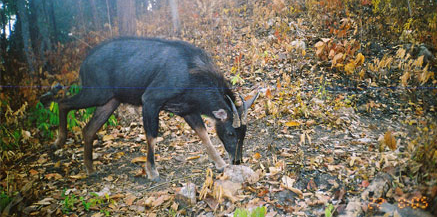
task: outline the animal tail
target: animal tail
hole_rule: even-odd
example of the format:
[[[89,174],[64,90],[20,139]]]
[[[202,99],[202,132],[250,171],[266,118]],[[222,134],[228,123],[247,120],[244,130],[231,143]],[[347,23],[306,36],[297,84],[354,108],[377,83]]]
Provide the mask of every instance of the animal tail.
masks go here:
[[[46,106],[53,101],[57,101],[57,99],[55,97],[60,90],[65,88],[59,83],[57,84],[51,88],[51,90],[44,94],[40,97],[40,102],[45,106]]]

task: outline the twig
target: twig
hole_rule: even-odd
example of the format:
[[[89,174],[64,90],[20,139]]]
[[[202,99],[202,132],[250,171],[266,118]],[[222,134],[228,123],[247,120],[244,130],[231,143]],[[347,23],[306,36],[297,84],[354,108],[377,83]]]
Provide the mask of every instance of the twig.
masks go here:
[[[192,175],[176,179],[175,179],[161,183],[158,184],[154,186],[150,187],[147,189],[146,190],[148,191],[166,184],[172,183],[178,181],[189,178],[191,178],[199,175],[197,174],[193,175]]]
[[[77,37],[72,34],[70,34],[68,35],[78,40],[82,43],[86,45],[91,48],[92,48],[92,46],[88,44],[88,43],[81,39]]]

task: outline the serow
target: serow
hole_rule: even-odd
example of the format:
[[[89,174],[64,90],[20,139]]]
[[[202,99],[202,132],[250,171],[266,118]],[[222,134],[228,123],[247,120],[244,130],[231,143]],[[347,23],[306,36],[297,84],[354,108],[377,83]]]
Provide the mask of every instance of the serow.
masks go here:
[[[217,169],[222,170],[226,164],[211,143],[203,121],[201,115],[206,115],[214,120],[216,131],[228,154],[232,164],[238,164],[242,163],[243,143],[247,128],[247,111],[258,96],[259,92],[246,102],[240,95],[243,105],[236,107],[235,102],[235,97],[222,73],[217,70],[215,65],[207,53],[201,49],[182,41],[174,41],[152,38],[120,38],[103,43],[90,51],[80,68],[80,76],[82,88],[79,93],[71,97],[58,100],[59,104],[59,133],[53,147],[58,148],[64,145],[67,137],[67,113],[71,110],[97,106],[93,116],[82,131],[84,142],[84,163],[88,174],[93,173],[92,150],[93,141],[97,132],[121,103],[126,103],[136,105],[142,105],[143,125],[147,138],[148,150],[145,168],[149,179],[159,181],[159,174],[155,166],[154,149],[158,133],[159,111],[165,110],[181,116],[198,135],[206,149],[209,158],[213,160]],[[47,101],[47,96],[54,95],[50,93],[45,95]],[[61,89],[57,86],[54,90]]]

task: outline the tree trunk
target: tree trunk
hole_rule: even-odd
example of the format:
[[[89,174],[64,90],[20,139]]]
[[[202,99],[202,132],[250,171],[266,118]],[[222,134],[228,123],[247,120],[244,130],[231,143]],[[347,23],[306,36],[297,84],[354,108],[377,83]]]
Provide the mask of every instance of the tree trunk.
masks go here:
[[[90,0],[91,10],[92,8],[93,21],[93,25],[95,30],[100,30],[101,26],[100,20],[98,15],[98,11],[96,5],[95,0]]]
[[[29,3],[31,3],[32,11],[34,13],[33,17],[34,17],[36,23],[37,31],[36,30],[37,37],[35,38],[36,42],[36,43],[33,44],[39,44],[36,47],[38,51],[39,58],[44,62],[45,62],[45,51],[50,50],[51,48],[50,36],[49,21],[47,11],[45,6],[46,0],[33,0]]]
[[[55,43],[58,41],[58,34],[56,20],[54,10],[54,0],[48,0],[49,2],[48,14],[49,14],[50,21],[52,32],[51,31],[52,42]]]
[[[180,33],[180,22],[179,18],[178,9],[177,0],[169,0],[170,8],[171,6],[171,11],[173,27],[173,33],[177,35],[181,34]]]
[[[136,35],[136,25],[135,4],[135,0],[117,0],[117,13],[118,19],[119,35],[124,36],[129,36]]]
[[[6,42],[7,44],[6,31],[7,24],[6,15],[6,7],[3,3],[3,8],[0,15],[1,19],[2,32],[0,38],[1,38],[0,45],[2,53],[2,54],[6,54]],[[3,56],[2,58],[4,58]]]
[[[110,31],[111,37],[113,36],[112,26],[111,21],[110,11],[109,7],[110,8],[108,0],[106,0],[107,15],[108,23]]]
[[[26,60],[28,64],[30,73],[32,73],[33,75],[34,70],[33,61],[31,53],[30,32],[29,27],[28,12],[26,6],[26,0],[18,0],[17,2],[18,16],[19,19],[21,24],[21,33],[23,45],[23,49],[25,54]]]

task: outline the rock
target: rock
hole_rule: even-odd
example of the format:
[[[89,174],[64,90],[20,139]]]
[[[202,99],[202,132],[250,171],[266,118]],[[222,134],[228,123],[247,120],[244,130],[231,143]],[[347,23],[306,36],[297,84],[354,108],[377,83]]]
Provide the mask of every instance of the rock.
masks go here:
[[[291,42],[291,46],[298,50],[304,50],[306,49],[306,45],[304,41],[300,40],[295,40]]]
[[[238,183],[242,183],[247,182],[251,184],[255,183],[259,180],[260,176],[259,174],[255,172],[249,167],[241,165],[230,165],[224,169],[224,174],[230,181]]]
[[[183,186],[180,190],[180,191],[176,193],[176,199],[179,203],[187,206],[188,205],[192,205],[196,204],[196,188],[195,184],[191,183],[185,183],[187,184],[183,184]]]
[[[214,193],[216,198],[219,198],[219,204],[223,198],[227,198],[233,202],[239,201],[244,198],[238,196],[238,191],[243,188],[241,183],[233,182],[229,180],[218,180],[214,182]]]
[[[107,196],[111,195],[111,191],[110,191],[109,187],[105,186],[101,191],[97,192],[94,192],[100,197],[104,197],[105,195],[109,195]]]

